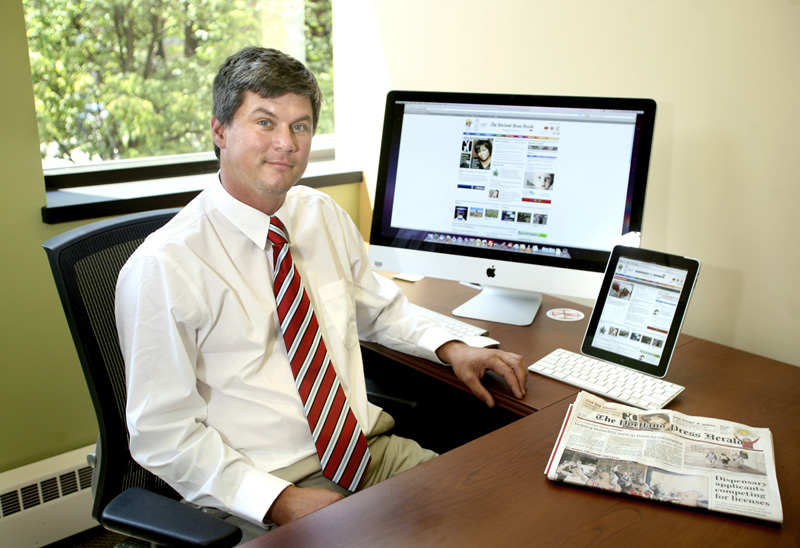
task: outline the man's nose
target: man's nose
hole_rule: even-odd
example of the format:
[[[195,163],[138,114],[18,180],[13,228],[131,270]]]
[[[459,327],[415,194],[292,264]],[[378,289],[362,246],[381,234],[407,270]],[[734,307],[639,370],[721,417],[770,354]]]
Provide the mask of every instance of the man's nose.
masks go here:
[[[273,145],[278,149],[287,152],[293,152],[296,148],[296,139],[293,131],[291,127],[287,125],[279,125],[276,129],[273,135]]]

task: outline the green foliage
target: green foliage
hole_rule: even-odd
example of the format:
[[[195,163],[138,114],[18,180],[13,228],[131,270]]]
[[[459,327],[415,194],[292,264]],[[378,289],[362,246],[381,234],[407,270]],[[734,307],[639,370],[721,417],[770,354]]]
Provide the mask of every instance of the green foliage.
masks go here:
[[[77,162],[134,158],[208,151],[213,148],[210,136],[211,89],[213,78],[224,59],[245,45],[261,43],[261,0],[24,0],[42,154],[44,160],[54,158]],[[332,132],[332,73],[330,1],[306,0],[309,66],[317,75],[328,100],[319,132]]]
[[[306,60],[306,65],[316,76],[325,100],[325,106],[318,127],[317,132],[321,134],[334,134],[334,120],[333,115],[334,107],[332,35],[332,14],[330,0],[305,1],[306,46],[305,50]]]

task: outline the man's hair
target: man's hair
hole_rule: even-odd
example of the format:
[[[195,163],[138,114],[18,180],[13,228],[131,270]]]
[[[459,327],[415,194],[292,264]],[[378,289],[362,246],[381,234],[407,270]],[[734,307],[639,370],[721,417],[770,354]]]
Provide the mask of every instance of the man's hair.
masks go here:
[[[315,77],[300,61],[275,49],[252,46],[247,46],[229,57],[221,66],[213,84],[213,101],[212,114],[222,124],[229,125],[243,101],[244,91],[250,91],[258,94],[264,98],[274,98],[290,93],[309,98],[312,106],[312,123],[314,133],[317,127],[322,100],[322,93]],[[218,159],[221,153],[215,144],[214,149]]]

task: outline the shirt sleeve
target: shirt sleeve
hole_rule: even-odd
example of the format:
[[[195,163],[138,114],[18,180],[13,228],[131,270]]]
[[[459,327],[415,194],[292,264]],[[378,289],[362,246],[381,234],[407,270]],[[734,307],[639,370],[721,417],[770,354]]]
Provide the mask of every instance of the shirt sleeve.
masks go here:
[[[127,263],[119,277],[116,295],[116,315],[121,347],[126,366],[127,398],[126,412],[132,456],[141,466],[162,478],[187,500],[198,505],[218,508],[259,524],[277,496],[290,483],[257,469],[247,457],[226,444],[220,433],[204,424],[207,413],[206,402],[197,390],[196,365],[197,352],[196,329],[209,315],[192,280],[166,257],[140,256]]]
[[[359,337],[363,340],[375,342],[404,353],[420,357],[442,364],[435,352],[441,346],[447,342],[460,339],[452,335],[431,318],[417,310],[406,298],[397,284],[373,271],[370,266],[367,252],[362,238],[354,224],[350,220],[346,225],[356,296],[356,313]]]

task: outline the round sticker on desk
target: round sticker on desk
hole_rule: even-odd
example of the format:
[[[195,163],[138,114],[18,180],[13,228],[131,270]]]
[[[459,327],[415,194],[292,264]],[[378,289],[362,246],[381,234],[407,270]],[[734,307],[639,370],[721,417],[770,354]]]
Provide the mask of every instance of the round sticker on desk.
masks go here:
[[[559,321],[569,322],[582,320],[584,317],[584,313],[577,310],[566,308],[555,308],[547,311],[546,315],[550,318]]]

